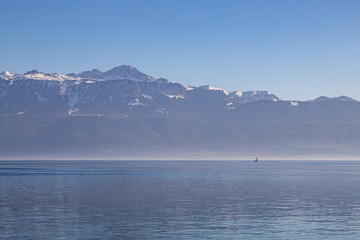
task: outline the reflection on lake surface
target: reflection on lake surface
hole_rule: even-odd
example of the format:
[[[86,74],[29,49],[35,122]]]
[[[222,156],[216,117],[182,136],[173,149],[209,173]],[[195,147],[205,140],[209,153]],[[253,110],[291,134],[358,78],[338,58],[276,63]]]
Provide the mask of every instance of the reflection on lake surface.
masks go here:
[[[310,161],[263,161],[259,164],[243,161],[68,161],[29,161],[0,161],[0,239],[244,239],[360,239],[360,162]]]

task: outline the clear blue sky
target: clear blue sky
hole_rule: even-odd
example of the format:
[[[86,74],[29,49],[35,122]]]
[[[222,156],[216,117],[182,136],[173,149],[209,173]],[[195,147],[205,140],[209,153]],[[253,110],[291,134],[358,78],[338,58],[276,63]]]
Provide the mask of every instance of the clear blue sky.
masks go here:
[[[242,1],[238,0],[191,0],[169,0],[157,1],[149,0],[109,1],[25,0],[0,0],[0,71],[23,72],[34,69],[45,72],[69,73],[97,68],[103,71],[122,64],[129,64],[155,77],[164,77],[172,81],[199,86],[209,84],[229,90],[268,90],[283,99],[311,99],[321,95],[335,96],[344,95],[360,99],[360,1],[304,0],[263,1],[257,0]]]

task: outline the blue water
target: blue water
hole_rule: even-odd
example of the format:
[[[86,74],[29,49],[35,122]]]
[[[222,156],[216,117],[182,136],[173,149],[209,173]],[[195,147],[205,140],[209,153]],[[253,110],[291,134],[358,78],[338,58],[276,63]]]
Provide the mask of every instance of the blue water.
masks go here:
[[[0,161],[0,239],[360,239],[360,162],[300,161],[263,161],[258,164],[248,161],[79,161],[75,162],[25,161]]]

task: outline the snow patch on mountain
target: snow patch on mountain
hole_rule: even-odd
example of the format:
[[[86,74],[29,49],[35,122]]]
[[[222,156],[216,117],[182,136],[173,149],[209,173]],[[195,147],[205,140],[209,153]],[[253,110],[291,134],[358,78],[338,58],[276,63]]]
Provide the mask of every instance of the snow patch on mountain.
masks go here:
[[[244,102],[244,103],[256,101],[262,101],[266,100],[271,101],[279,101],[280,99],[276,96],[266,91],[247,91],[243,92],[237,91],[235,91],[230,93],[228,98],[231,99],[238,99]]]
[[[187,91],[189,91],[195,89],[196,87],[188,85],[189,84],[185,84],[184,87]]]
[[[160,108],[156,109],[156,112],[161,114],[168,115],[169,115],[169,111],[165,108]]]
[[[70,109],[68,112],[69,115],[73,115],[75,113],[79,111],[79,109],[77,108],[73,108],[75,109]]]
[[[241,98],[242,96],[242,92],[240,91],[234,91],[236,92],[232,92],[231,95],[234,96]]]
[[[299,102],[294,101],[290,101],[290,105],[293,107],[297,107],[299,104]]]
[[[227,102],[226,104],[226,108],[231,109],[235,109],[233,102]]]
[[[27,111],[20,111],[22,112],[18,112],[15,114],[20,115],[21,115],[25,113]]]
[[[151,100],[153,100],[152,96],[144,95],[146,94],[142,94],[140,95],[146,99]]]
[[[205,86],[200,86],[199,89],[201,89],[213,91],[218,91],[222,92],[226,95],[229,95],[229,92],[223,89],[214,87],[215,86],[207,85],[203,85]]]
[[[85,82],[89,84],[95,83],[97,81],[91,80],[86,80]],[[76,82],[79,83],[81,82]]]
[[[146,106],[146,104],[142,103],[141,103],[139,99],[136,99],[132,101],[127,105],[132,106]]]
[[[165,94],[167,97],[172,98],[178,99],[183,98],[181,99],[186,98],[184,96],[180,95],[173,95]]]

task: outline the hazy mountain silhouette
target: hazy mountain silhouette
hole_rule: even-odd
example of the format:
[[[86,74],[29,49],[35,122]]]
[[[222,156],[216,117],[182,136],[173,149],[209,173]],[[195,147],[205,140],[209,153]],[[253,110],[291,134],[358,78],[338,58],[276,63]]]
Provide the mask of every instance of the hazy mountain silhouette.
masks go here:
[[[0,74],[0,158],[36,156],[64,156],[71,158],[94,156],[101,158],[126,158],[130,157],[149,158],[158,156],[183,158],[243,158],[259,153],[269,156],[297,157],[336,156],[356,157],[360,152],[357,147],[360,142],[360,102],[345,96],[336,98],[320,97],[311,101],[283,101],[276,96],[266,91],[231,92],[211,86],[194,87],[171,82],[165,79],[156,79],[128,65],[123,65],[104,72],[96,69],[76,74],[43,73],[33,70],[24,74],[15,74],[5,71]]]

